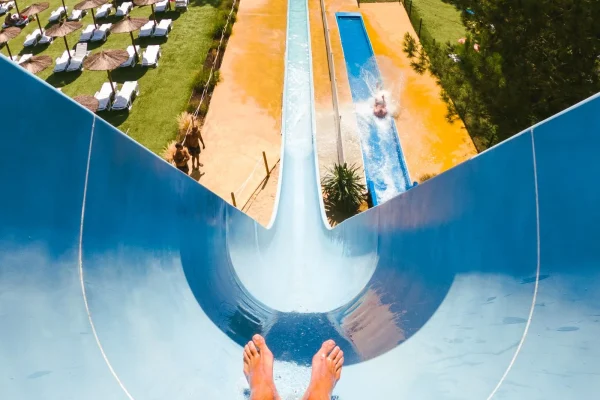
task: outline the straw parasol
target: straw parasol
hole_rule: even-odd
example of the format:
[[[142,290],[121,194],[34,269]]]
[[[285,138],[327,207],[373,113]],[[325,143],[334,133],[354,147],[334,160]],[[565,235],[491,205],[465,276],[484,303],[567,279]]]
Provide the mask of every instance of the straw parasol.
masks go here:
[[[87,95],[80,95],[73,98],[77,102],[91,111],[95,113],[97,110],[99,105],[99,101],[93,96]]]
[[[158,24],[155,13],[154,4],[155,4],[163,0],[133,0],[134,4],[138,6],[145,6],[150,5],[152,10],[152,19],[156,22],[154,23]]]
[[[116,96],[116,93],[110,72],[111,71],[119,67],[121,64],[129,59],[129,53],[125,50],[117,49],[115,50],[104,50],[91,55],[84,61],[84,68],[88,70],[97,71],[107,71],[108,77],[113,92]]]
[[[51,27],[46,31],[46,35],[52,37],[63,37],[68,54],[71,60],[71,54],[68,43],[66,37],[68,34],[73,32],[81,28],[82,28],[82,24],[78,22],[72,21],[65,21]]]
[[[20,63],[20,66],[32,73],[36,74],[44,70],[49,67],[52,63],[52,57],[44,55],[39,56],[33,56],[25,61]]]
[[[10,27],[0,31],[0,44],[5,44],[10,58],[12,59],[12,55],[10,49],[8,45],[8,41],[18,36],[21,31],[21,29],[17,27]]]
[[[20,12],[18,7],[17,0],[0,0],[0,3],[7,3],[13,1],[14,1],[15,7],[18,15],[20,15]]]
[[[49,8],[49,3],[45,2],[41,3],[35,3],[23,10],[22,15],[29,17],[33,15],[36,15],[36,19],[40,32],[43,32],[42,26],[41,26],[39,18],[37,16],[40,12],[44,11]]]
[[[86,10],[91,10],[93,20],[95,28],[99,28],[98,27],[95,16],[94,9],[106,3],[108,1],[106,0],[84,0],[79,3],[77,3],[74,7],[74,9],[79,10],[85,11]]]
[[[137,59],[139,59],[139,55],[136,48],[135,41],[132,31],[133,32],[138,30],[142,27],[149,21],[147,18],[132,18],[128,16],[128,17],[113,25],[110,32],[117,33],[129,33],[131,38],[135,54]]]

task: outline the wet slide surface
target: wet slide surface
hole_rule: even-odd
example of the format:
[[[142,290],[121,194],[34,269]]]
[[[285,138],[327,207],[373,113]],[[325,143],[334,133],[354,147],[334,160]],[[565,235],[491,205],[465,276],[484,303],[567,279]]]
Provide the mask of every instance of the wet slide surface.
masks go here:
[[[412,182],[409,175],[393,117],[389,115],[383,118],[379,118],[373,115],[374,97],[379,94],[379,87],[385,87],[375,57],[362,17],[360,13],[337,12],[336,17],[343,50],[350,88],[355,109],[364,161],[366,177],[373,205],[378,205],[407,190],[411,187]]]
[[[315,161],[310,56],[305,1],[290,1],[283,128],[284,148],[277,212],[267,230],[66,97],[1,57],[0,70],[9,92],[19,93],[21,102],[0,98],[0,109],[6,114],[0,135],[5,150],[0,165],[0,398],[30,400],[99,399],[244,399],[248,391],[242,372],[241,345],[257,332],[264,334],[278,361],[275,365],[276,383],[284,400],[299,398],[309,379],[309,360],[322,341],[332,336],[345,351],[347,363],[335,393],[342,400],[373,398],[456,399],[593,399],[600,388],[600,305],[599,192],[593,182],[600,172],[597,160],[600,98],[596,97],[411,190],[330,230],[323,221]],[[42,98],[45,105],[33,112],[22,104]]]

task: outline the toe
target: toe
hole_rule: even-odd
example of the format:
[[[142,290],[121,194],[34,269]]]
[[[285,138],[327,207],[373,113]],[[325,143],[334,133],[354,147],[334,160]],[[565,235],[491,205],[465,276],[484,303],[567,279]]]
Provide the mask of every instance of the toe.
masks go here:
[[[249,360],[251,356],[252,355],[250,349],[249,344],[246,344],[245,348],[244,346],[244,355],[248,357]]]
[[[248,346],[250,350],[250,352],[252,356],[256,356],[258,355],[258,351],[254,343],[255,342],[250,341],[249,343],[248,341]]]
[[[343,351],[340,350],[335,356],[333,356],[333,351],[331,356],[330,356],[336,364],[341,359],[343,359],[343,355],[344,355]]]
[[[338,347],[340,346],[336,346],[331,352],[328,356],[329,359],[334,360],[335,360],[339,353],[340,353],[341,349]]]
[[[258,348],[259,352],[268,357],[270,357],[272,354],[266,343],[265,339],[261,335],[255,334],[252,339],[256,347]]]
[[[335,365],[336,371],[340,370],[342,367],[344,362],[344,358],[342,353],[342,357],[337,360]]]
[[[334,348],[335,347],[335,343],[332,339],[325,341],[322,345],[321,349],[320,349],[319,353],[323,358],[330,354],[330,353]]]

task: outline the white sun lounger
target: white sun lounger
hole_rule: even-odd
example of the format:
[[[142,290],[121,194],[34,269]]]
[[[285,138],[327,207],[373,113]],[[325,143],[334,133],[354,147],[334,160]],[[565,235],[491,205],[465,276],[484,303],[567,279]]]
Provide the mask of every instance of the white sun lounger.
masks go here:
[[[87,13],[87,11],[85,10],[73,10],[68,18],[69,21],[80,21]]]
[[[183,9],[187,10],[188,6],[188,0],[176,0],[175,3],[175,9]]]
[[[127,47],[126,51],[127,51],[129,55],[129,59],[123,63],[118,67],[122,68],[127,67],[131,67],[135,66],[136,62],[135,55],[134,47],[131,45]],[[140,52],[140,46],[138,45],[137,44],[136,48],[138,55]]]
[[[99,28],[95,30],[91,39],[92,42],[101,41],[106,41],[107,37],[110,32],[110,29],[112,26],[111,22],[106,24],[102,24]]]
[[[87,49],[87,43],[78,43],[75,51],[74,56],[72,53],[72,57],[67,69],[67,71],[74,71],[83,69],[83,62],[87,56],[91,53]]]
[[[63,72],[67,69],[69,62],[69,54],[66,49],[61,56],[55,60],[56,64],[54,70],[54,72]]]
[[[126,81],[123,85],[121,89],[117,93],[116,98],[112,106],[112,111],[125,110],[131,111],[133,100],[135,96],[139,95],[139,86],[137,81]]]
[[[10,2],[0,4],[0,15],[3,15],[13,8],[15,5],[14,1],[10,1]]]
[[[113,94],[110,82],[104,82],[100,90],[93,95],[98,100],[99,104],[97,111],[101,111],[105,110],[110,109],[110,105]],[[118,84],[114,84],[115,90],[116,91],[118,90],[117,85]]]
[[[96,9],[96,18],[105,18],[109,16],[111,12],[113,7],[111,3],[106,3],[108,4],[103,4],[103,5]]]
[[[149,37],[153,34],[154,28],[156,24],[153,20],[151,20],[141,27],[139,34],[139,37]]]
[[[151,45],[146,48],[143,54],[142,61],[142,66],[147,67],[158,67],[158,62],[161,55],[160,45]]]
[[[127,16],[133,8],[133,3],[131,2],[124,2],[117,8],[116,12],[116,16]]]
[[[155,4],[155,12],[164,12],[168,9],[169,5],[169,0],[164,0]]]
[[[95,29],[95,25],[91,24],[90,24],[82,31],[79,38],[79,42],[84,42],[89,41],[92,37],[94,33]]]
[[[51,14],[48,20],[50,22],[55,22],[59,20],[63,15],[65,15],[68,10],[68,7],[66,7],[60,6],[59,8],[51,12]]]
[[[24,47],[28,47],[36,45],[38,41],[41,37],[42,33],[39,28],[38,28],[28,35],[27,35],[23,45]]]
[[[31,54],[23,54],[18,60],[18,61],[15,59],[14,58],[16,58],[19,56],[13,56],[13,61],[15,61],[19,64],[20,64],[26,61],[32,57],[34,56]]]
[[[170,19],[164,19],[159,22],[159,23],[155,28],[153,36],[158,37],[168,37],[169,33],[172,28],[172,20]]]

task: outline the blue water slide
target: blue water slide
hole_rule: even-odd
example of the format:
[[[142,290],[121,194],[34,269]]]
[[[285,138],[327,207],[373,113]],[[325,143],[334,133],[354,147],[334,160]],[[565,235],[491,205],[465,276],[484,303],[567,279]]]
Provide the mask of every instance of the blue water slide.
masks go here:
[[[393,117],[389,115],[384,118],[379,118],[373,115],[371,104],[379,86],[384,87],[382,79],[368,35],[362,17],[360,13],[337,12],[336,15],[349,82],[352,98],[355,106],[367,185],[373,205],[377,205],[409,189],[412,185]]]
[[[22,400],[247,399],[248,389],[242,373],[242,345],[256,332],[263,334],[275,355],[275,382],[283,399],[299,399],[310,377],[309,360],[324,339],[333,338],[346,353],[346,366],[334,393],[340,400],[380,399],[593,399],[600,390],[600,245],[600,191],[594,183],[600,172],[597,154],[600,149],[600,97],[594,97],[455,168],[331,229],[325,222],[316,169],[309,30],[306,1],[289,0],[284,104],[282,173],[274,218],[268,230],[53,88],[0,55],[0,72],[9,93],[18,93],[17,98],[0,97],[2,113],[0,179],[0,398]],[[30,99],[40,107],[31,112]]]

